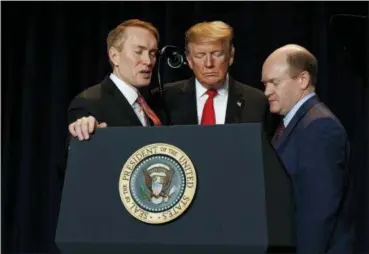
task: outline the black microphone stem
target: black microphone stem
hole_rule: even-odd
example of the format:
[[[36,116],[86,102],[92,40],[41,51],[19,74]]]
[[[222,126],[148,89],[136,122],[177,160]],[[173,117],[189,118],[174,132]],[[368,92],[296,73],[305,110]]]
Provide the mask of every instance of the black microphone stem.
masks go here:
[[[159,92],[160,96],[159,105],[163,108],[166,118],[167,116],[167,121],[168,125],[171,125],[171,118],[168,109],[166,101],[164,95],[164,90],[163,85],[161,81],[161,60],[163,56],[162,54],[159,55],[158,64],[158,76]]]

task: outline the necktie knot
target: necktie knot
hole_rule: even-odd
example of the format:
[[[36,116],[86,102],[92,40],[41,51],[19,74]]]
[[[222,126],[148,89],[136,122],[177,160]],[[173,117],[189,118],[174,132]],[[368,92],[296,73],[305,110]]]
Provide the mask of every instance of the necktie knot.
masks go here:
[[[142,96],[140,95],[138,95],[137,102],[141,107],[144,105],[144,100]]]
[[[206,91],[206,94],[208,94],[209,98],[213,98],[218,94],[217,90],[211,89],[210,89]]]

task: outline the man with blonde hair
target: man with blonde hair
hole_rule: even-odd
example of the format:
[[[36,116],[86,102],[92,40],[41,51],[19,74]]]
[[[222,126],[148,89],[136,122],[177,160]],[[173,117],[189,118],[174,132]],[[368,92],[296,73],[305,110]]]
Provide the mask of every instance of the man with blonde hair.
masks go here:
[[[233,64],[235,52],[235,48],[233,44],[233,31],[232,27],[221,21],[215,21],[211,22],[202,22],[194,25],[185,33],[185,42],[186,56],[189,67],[192,69],[194,76],[187,80],[183,80],[164,85],[164,99],[168,109],[168,116],[171,124],[192,124],[207,125],[236,123],[259,122],[264,123],[268,112],[268,103],[262,91],[247,85],[241,83],[232,78],[228,73],[229,67]]]
[[[141,94],[140,89],[146,87],[150,84],[153,69],[156,62],[156,57],[158,49],[159,34],[157,30],[151,23],[136,19],[131,19],[120,24],[109,33],[107,37],[107,48],[110,62],[112,66],[112,73],[105,78],[102,82],[87,89],[76,96],[70,104],[68,112],[69,130],[72,136],[77,137],[81,140],[89,139],[90,134],[98,127],[115,126],[136,126],[161,125],[161,122],[157,115],[152,111]]]

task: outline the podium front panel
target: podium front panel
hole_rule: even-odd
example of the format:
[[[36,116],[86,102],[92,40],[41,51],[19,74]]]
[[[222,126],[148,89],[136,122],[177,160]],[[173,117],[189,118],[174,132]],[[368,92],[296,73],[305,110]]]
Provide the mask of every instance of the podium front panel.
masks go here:
[[[145,251],[165,253],[171,251],[187,253],[198,250],[213,251],[210,253],[241,253],[245,251],[252,251],[246,253],[265,253],[268,243],[262,146],[260,124],[248,124],[246,125],[197,126],[133,127],[126,127],[98,129],[90,140],[81,142],[77,140],[72,141],[70,150],[57,231],[56,241],[62,253],[126,253],[127,249],[131,253],[141,253]],[[152,225],[140,221],[129,214],[123,205],[118,188],[119,179],[123,166],[131,155],[141,147],[155,143],[165,143],[176,146],[187,154],[195,166],[197,174],[197,188],[195,198],[186,212],[175,220],[166,224]]]

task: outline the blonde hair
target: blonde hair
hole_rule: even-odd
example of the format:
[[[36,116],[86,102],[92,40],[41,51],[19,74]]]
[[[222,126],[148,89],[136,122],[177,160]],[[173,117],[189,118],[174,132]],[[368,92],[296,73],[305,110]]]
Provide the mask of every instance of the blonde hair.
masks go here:
[[[110,31],[107,37],[107,50],[109,51],[110,48],[113,47],[117,48],[117,50],[121,51],[122,49],[123,44],[124,40],[124,32],[127,27],[140,27],[146,29],[152,33],[158,42],[159,42],[159,33],[158,31],[151,23],[137,19],[131,19],[126,21],[125,21],[118,25],[117,27]]]
[[[186,53],[189,53],[189,49],[188,47],[189,43],[197,42],[204,39],[212,41],[216,41],[220,40],[227,43],[229,50],[231,50],[233,41],[233,28],[229,25],[224,22],[220,21],[213,21],[211,22],[204,22],[198,23],[194,25],[186,31],[185,36],[185,43]]]

